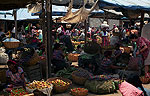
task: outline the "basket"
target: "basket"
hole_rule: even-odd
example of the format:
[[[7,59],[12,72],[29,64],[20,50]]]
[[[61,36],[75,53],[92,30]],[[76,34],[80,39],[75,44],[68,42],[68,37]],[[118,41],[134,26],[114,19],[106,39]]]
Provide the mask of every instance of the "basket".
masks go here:
[[[150,83],[150,78],[145,78],[145,76],[141,76],[140,79],[141,80],[143,84],[147,84]]]
[[[36,63],[40,61],[40,57],[39,56],[35,51],[33,55],[31,58],[27,63],[29,66],[35,65]]]
[[[68,60],[70,61],[77,62],[78,60],[78,56],[81,54],[74,54],[70,53],[68,56]]]
[[[6,48],[18,48],[20,43],[21,42],[3,42],[3,43]]]
[[[84,85],[87,79],[88,78],[81,77],[74,75],[74,72],[77,72],[75,71],[73,72],[72,73],[72,78],[74,83],[75,81],[75,83],[80,85]]]
[[[66,86],[58,86],[54,85],[54,87],[53,87],[55,92],[58,93],[62,93],[66,91],[72,83],[73,82],[68,79],[59,77],[54,77],[56,78],[50,78],[46,81],[53,81],[57,79],[63,80],[65,82],[69,82],[70,84]]]
[[[88,95],[88,90],[83,88],[80,88],[81,90],[79,90],[79,88],[74,88],[74,89],[71,89],[71,92],[70,91],[71,95],[73,95],[73,96],[87,96]],[[73,91],[73,90],[76,89],[77,91]],[[81,90],[86,90],[86,91],[81,91]]]
[[[130,47],[119,47],[125,50],[123,50],[124,52],[125,53],[130,53],[131,49]]]

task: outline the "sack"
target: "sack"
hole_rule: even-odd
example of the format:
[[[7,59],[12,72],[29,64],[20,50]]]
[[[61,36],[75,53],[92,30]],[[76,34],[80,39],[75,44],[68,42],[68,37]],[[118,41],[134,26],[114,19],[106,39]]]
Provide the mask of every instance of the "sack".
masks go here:
[[[142,94],[143,92],[129,83],[125,81],[123,82],[119,85],[119,90],[123,96],[142,96],[140,95],[144,96]]]
[[[142,58],[140,57],[131,57],[129,61],[128,68],[128,70],[137,71],[139,71],[140,68],[139,68],[142,63]]]
[[[85,87],[90,91],[94,93],[101,94],[103,94],[112,93],[116,91],[114,82],[111,80],[104,81],[92,80],[87,80],[85,84]]]

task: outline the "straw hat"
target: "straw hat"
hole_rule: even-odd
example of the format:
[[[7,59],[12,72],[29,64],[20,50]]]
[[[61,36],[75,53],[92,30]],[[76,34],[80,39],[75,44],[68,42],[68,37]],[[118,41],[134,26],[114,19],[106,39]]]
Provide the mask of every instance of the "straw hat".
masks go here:
[[[110,26],[109,25],[108,26],[107,21],[104,21],[102,25],[101,23],[101,28],[105,28]]]

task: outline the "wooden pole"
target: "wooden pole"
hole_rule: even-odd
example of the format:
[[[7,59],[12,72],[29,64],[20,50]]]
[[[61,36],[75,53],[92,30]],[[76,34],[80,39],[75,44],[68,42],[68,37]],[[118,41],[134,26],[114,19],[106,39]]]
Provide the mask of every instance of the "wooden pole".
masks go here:
[[[15,8],[13,11],[15,24],[15,37],[16,39],[18,34],[17,29],[17,10]]]
[[[52,30],[52,0],[46,0],[46,13],[47,27],[47,42],[46,43],[47,47],[47,51],[46,49],[47,53],[46,51],[47,55],[47,59],[48,73],[46,77],[47,78],[51,77],[51,64],[52,50],[52,32],[51,34]]]
[[[43,40],[44,45],[45,43],[46,39],[45,41],[46,34],[45,21],[45,11],[44,4],[44,0],[42,0],[42,28]]]
[[[85,45],[87,42],[87,21],[85,19],[84,23],[85,31]]]
[[[141,36],[142,30],[144,23],[144,12],[141,12],[141,16],[140,25],[140,29],[139,36]]]

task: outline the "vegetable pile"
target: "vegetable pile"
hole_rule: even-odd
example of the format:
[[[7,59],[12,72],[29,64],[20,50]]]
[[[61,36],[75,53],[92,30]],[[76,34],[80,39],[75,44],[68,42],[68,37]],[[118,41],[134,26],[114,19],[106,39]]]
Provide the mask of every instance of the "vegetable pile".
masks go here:
[[[71,89],[71,94],[74,96],[86,96],[88,94],[88,90],[84,88],[75,88]]]
[[[77,68],[71,67],[67,68],[68,69],[64,68],[64,69],[59,71],[56,73],[56,77],[61,77],[69,79],[72,79],[72,76],[71,75],[73,71],[77,70]]]
[[[10,92],[10,96],[22,96],[28,94],[25,90],[26,89],[20,88],[18,89],[13,89],[11,93]]]

